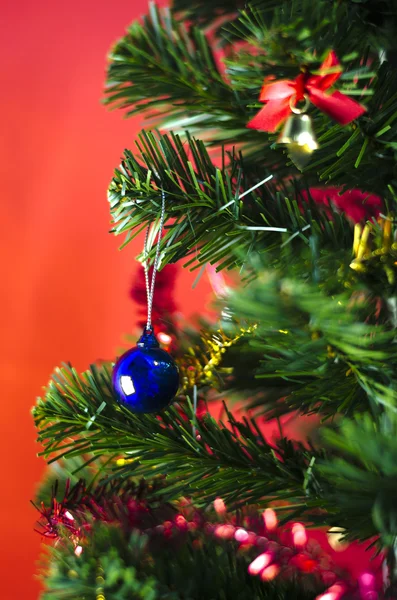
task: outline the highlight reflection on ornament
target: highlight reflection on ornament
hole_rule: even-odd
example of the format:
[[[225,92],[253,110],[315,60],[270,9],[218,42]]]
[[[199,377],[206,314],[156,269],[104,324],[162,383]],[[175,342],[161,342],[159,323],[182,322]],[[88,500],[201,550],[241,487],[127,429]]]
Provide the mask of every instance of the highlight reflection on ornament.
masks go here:
[[[125,376],[125,375],[120,377],[120,385],[122,390],[126,396],[129,396],[135,393],[135,388],[132,379],[129,375]]]
[[[128,407],[132,412],[141,413],[157,412],[168,406],[176,394],[179,386],[179,375],[177,366],[174,360],[165,350],[161,349],[157,340],[152,330],[145,329],[136,346],[121,356],[115,365],[113,372],[113,386],[119,403]]]

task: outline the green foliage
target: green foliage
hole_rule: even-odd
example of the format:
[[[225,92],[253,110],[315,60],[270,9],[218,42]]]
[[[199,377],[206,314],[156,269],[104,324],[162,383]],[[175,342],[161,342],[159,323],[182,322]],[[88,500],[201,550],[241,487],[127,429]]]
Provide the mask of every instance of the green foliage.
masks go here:
[[[166,12],[161,12],[154,5],[142,24],[134,23],[124,38],[117,43],[110,57],[106,102],[115,107],[127,108],[130,115],[142,110],[150,115],[162,118],[162,125],[182,131],[188,127],[191,134],[198,131],[209,143],[243,147],[245,162],[277,171],[279,179],[291,174],[291,166],[274,143],[277,137],[247,129],[246,124],[257,109],[259,91],[265,76],[295,78],[303,64],[312,70],[318,69],[319,61],[331,48],[335,49],[343,63],[344,72],[338,84],[339,89],[350,95],[369,97],[367,114],[356,123],[343,127],[334,123],[316,110],[312,111],[320,146],[305,172],[308,184],[333,182],[351,188],[361,184],[364,176],[367,190],[390,196],[390,186],[396,187],[395,151],[397,104],[397,77],[393,64],[386,60],[380,68],[379,52],[390,45],[387,26],[375,36],[371,25],[363,19],[364,12],[358,3],[321,0],[314,4],[308,1],[255,3],[241,12],[233,26],[229,25],[224,35],[240,36],[251,46],[228,52],[226,58],[226,73],[222,73],[211,50],[211,44],[198,27],[188,28]]]
[[[101,494],[119,493],[145,477],[148,494],[153,500],[160,484],[163,500],[173,502],[186,495],[204,509],[219,495],[232,509],[281,500],[286,520],[297,516],[311,523],[348,528],[347,537],[363,540],[380,536],[382,546],[395,547],[397,520],[394,504],[397,478],[397,422],[395,261],[392,235],[385,242],[385,228],[374,224],[372,241],[352,271],[353,230],[348,218],[329,207],[317,207],[310,197],[310,188],[329,184],[381,194],[388,212],[393,212],[397,182],[397,72],[395,68],[397,0],[308,0],[198,1],[175,0],[172,11],[151,6],[149,16],[131,25],[110,53],[105,103],[130,115],[142,114],[173,133],[141,131],[135,154],[127,149],[109,187],[109,201],[114,235],[125,235],[124,246],[150,224],[157,226],[162,192],[166,192],[166,228],[161,245],[161,266],[181,260],[191,268],[213,264],[219,269],[238,269],[249,284],[222,303],[226,329],[234,332],[237,324],[256,325],[255,335],[244,336],[224,354],[233,374],[223,382],[223,391],[237,391],[248,407],[255,407],[270,419],[289,412],[316,413],[329,421],[324,433],[325,451],[284,438],[270,443],[253,420],[237,421],[225,407],[225,423],[207,415],[198,421],[187,398],[159,415],[136,415],[117,403],[111,382],[110,365],[92,368],[81,376],[70,365],[58,370],[33,412],[43,455],[51,462],[62,459],[61,465],[38,495],[43,498],[56,475],[96,473],[88,486],[104,485]],[[313,598],[315,592],[281,582],[267,585],[247,575],[247,557],[221,544],[200,544],[190,536],[185,547],[156,553],[141,534],[96,523],[79,557],[68,542],[52,550],[43,600],[76,598],[197,600]],[[365,104],[368,112],[358,120],[342,128],[312,106],[310,112],[320,145],[303,174],[297,172],[276,142],[277,135],[250,130],[245,125],[260,107],[258,96],[264,78],[294,79],[303,68],[315,72],[331,49],[335,50],[344,68],[335,88]]]
[[[183,18],[195,21],[201,26],[211,26],[216,21],[225,17],[230,19],[232,16],[236,16],[239,9],[244,7],[244,0],[216,0],[216,2],[195,0],[191,1],[187,0],[174,0],[172,3],[172,8],[174,12],[178,14]]]
[[[96,457],[95,471],[90,464],[91,456],[77,456],[66,460],[55,461],[48,465],[43,478],[36,491],[34,503],[39,507],[42,502],[46,504],[56,488],[59,497],[63,497],[68,486],[72,486],[78,483],[80,479],[91,481],[95,480],[100,476],[101,468],[101,462]]]
[[[382,48],[377,37],[363,34],[363,29],[368,29],[355,5],[341,2],[321,2],[311,3],[304,1],[289,3],[278,3],[273,12],[269,9],[255,9],[243,13],[234,27],[249,44],[248,48],[236,53],[226,60],[227,71],[232,87],[241,93],[250,94],[249,105],[257,104],[258,91],[265,77],[273,77],[277,79],[294,79],[302,65],[306,65],[311,72],[319,67],[319,57],[324,58],[331,48],[335,50],[345,70],[337,85],[340,90],[367,104],[367,113],[356,122],[346,126],[339,126],[316,110],[312,111],[314,126],[320,145],[304,172],[310,182],[330,182],[351,188],[361,187],[364,179],[366,190],[377,192],[384,196],[389,196],[387,184],[396,185],[394,144],[396,137],[397,95],[397,82],[394,65],[387,60],[380,66],[379,53]],[[248,147],[249,160],[258,163],[262,160],[264,140],[260,148]],[[257,53],[252,57],[252,47],[257,47]],[[266,155],[274,149],[271,144],[267,149]],[[276,141],[276,136],[270,135],[270,142]]]
[[[350,251],[353,239],[351,226],[343,216],[331,212],[331,219],[322,208],[317,206],[300,191],[296,183],[275,184],[265,170],[250,169],[239,158],[233,158],[228,168],[223,163],[221,168],[216,167],[202,141],[187,136],[186,144],[177,134],[158,134],[142,131],[137,144],[140,154],[138,159],[129,150],[125,151],[124,159],[111,182],[108,195],[113,222],[113,232],[117,235],[126,234],[125,244],[132,240],[139,232],[158,217],[161,203],[161,188],[167,192],[166,218],[170,219],[162,243],[162,265],[194,255],[185,265],[197,265],[201,263],[218,263],[217,269],[246,265],[248,256],[257,252],[263,254],[270,250],[277,259],[284,256],[290,261],[298,243],[300,248],[310,245],[309,239],[315,239],[319,251],[328,246],[336,251],[345,248]],[[248,194],[244,193],[265,179],[267,174],[270,179]]]
[[[93,367],[81,377],[70,367],[59,370],[50,384],[44,400],[39,400],[34,412],[35,422],[39,432],[39,440],[44,446],[43,455],[54,460],[63,457],[73,457],[89,452],[98,456],[106,454],[109,458],[123,456],[127,459],[125,466],[118,467],[113,463],[113,478],[144,477],[151,479],[157,476],[163,477],[162,496],[168,500],[178,499],[181,495],[193,496],[199,506],[206,506],[219,495],[235,507],[258,502],[266,503],[273,498],[295,498],[304,497],[308,479],[308,471],[313,452],[284,438],[270,445],[263,436],[254,421],[239,422],[227,411],[228,424],[218,423],[209,414],[197,423],[190,407],[186,408],[186,415],[173,408],[162,413],[161,419],[152,415],[135,415],[115,401],[108,369]],[[202,440],[197,440],[192,428],[193,422]],[[236,488],[236,477],[240,483]]]
[[[397,515],[395,501],[397,490],[397,417],[395,411],[389,411],[376,421],[370,413],[357,416],[352,420],[343,420],[336,429],[327,429],[322,432],[327,447],[332,450],[333,458],[329,458],[320,468],[321,477],[328,482],[327,499],[330,524],[346,528],[348,537],[370,538],[381,534],[383,546],[392,546],[397,535]]]
[[[308,24],[311,20],[311,13],[307,9],[309,3],[291,2],[286,10],[287,4],[281,0],[252,0],[248,2],[241,0],[192,0],[174,0],[172,4],[174,11],[202,25],[210,26],[217,23],[220,17],[224,15],[230,20],[241,9],[261,11],[264,19],[271,19],[273,13],[277,11],[286,13],[287,18],[294,10],[298,14],[303,12]],[[397,10],[396,0],[343,0],[337,4],[345,17],[348,27],[352,23],[359,23],[361,32],[366,31],[366,37],[372,36],[376,40],[376,34],[384,36],[388,41],[387,47],[395,48],[396,42],[392,34],[395,29]],[[333,9],[336,3],[331,0],[327,3],[329,11]],[[316,11],[317,3],[311,6],[313,11]],[[218,32],[220,36],[225,35],[221,28]],[[338,30],[331,31],[335,36]],[[322,10],[325,5],[319,3]],[[322,16],[329,14],[322,11]]]
[[[319,412],[326,416],[364,410],[377,405],[397,406],[396,383],[396,347],[393,343],[395,332],[378,324],[371,325],[366,322],[374,309],[369,297],[362,294],[359,287],[355,293],[328,294],[314,285],[296,280],[281,279],[274,274],[259,278],[244,290],[235,292],[228,301],[228,306],[238,321],[245,320],[258,325],[254,337],[243,337],[238,347],[229,352],[227,366],[236,364],[234,383],[238,389],[252,389],[264,392],[255,398],[254,405],[261,404],[269,417],[293,410],[304,412]]]
[[[42,596],[42,600],[63,600],[81,598],[88,600],[97,600],[101,597],[110,600],[156,600],[160,598],[166,598],[170,600],[176,600],[178,595],[169,591],[164,595],[154,576],[145,577],[138,573],[137,566],[137,557],[142,553],[145,546],[145,539],[136,534],[132,534],[129,543],[124,540],[120,531],[113,526],[99,524],[93,528],[89,544],[84,545],[83,553],[79,556],[75,555],[73,542],[65,542],[59,547],[51,548],[51,560],[45,582],[46,589]]]
[[[139,148],[142,160],[138,162],[130,152],[126,151],[123,163],[116,173],[109,190],[109,200],[116,234],[127,233],[126,243],[133,238],[131,231],[138,232],[159,215],[160,186],[167,191],[166,217],[172,217],[173,221],[172,225],[168,225],[162,243],[162,248],[167,250],[161,262],[174,262],[192,254],[196,255],[199,248],[201,261],[218,260],[230,252],[232,244],[237,244],[243,238],[243,232],[236,229],[230,232],[230,226],[239,210],[239,202],[235,201],[235,206],[223,211],[224,206],[235,193],[233,179],[237,175],[238,167],[236,163],[235,172],[227,173],[224,168],[216,168],[201,141],[188,138],[186,147],[178,135],[155,135],[143,132],[140,137]],[[232,257],[229,262],[234,262]]]
[[[307,174],[318,172],[320,182],[326,183],[330,181],[334,184],[344,186],[350,189],[363,187],[364,182],[365,191],[372,191],[389,200],[392,210],[394,210],[395,197],[393,190],[396,186],[395,151],[397,107],[397,78],[395,70],[387,62],[379,70],[377,76],[371,86],[373,94],[367,105],[369,111],[359,120],[358,127],[354,124],[343,128],[334,125],[331,129],[324,119],[321,127],[317,118],[315,122],[321,148],[307,168]]]
[[[373,493],[384,488],[388,494],[393,484],[393,472],[389,468],[388,481],[381,475],[371,484],[368,498],[358,486],[355,493],[362,496],[361,508],[355,514],[356,495],[333,492],[331,484],[335,471],[340,470],[341,491],[353,469],[348,464],[343,471],[343,462],[338,456],[343,450],[343,444],[330,443],[334,453],[329,455],[295,444],[284,438],[272,443],[266,441],[254,421],[239,422],[227,411],[228,424],[218,423],[208,415],[197,423],[190,408],[183,415],[175,407],[163,413],[161,419],[148,415],[137,416],[117,404],[111,395],[109,374],[106,369],[94,369],[80,377],[68,368],[56,374],[56,382],[51,383],[44,402],[39,401],[34,413],[40,441],[45,447],[43,454],[53,460],[60,457],[77,457],[89,451],[95,456],[125,457],[125,465],[118,467],[115,461],[107,465],[106,479],[121,484],[144,477],[149,481],[161,478],[161,497],[164,501],[177,500],[182,494],[193,498],[196,506],[207,506],[218,496],[223,497],[229,506],[236,507],[255,504],[265,506],[272,500],[287,500],[285,509],[287,518],[293,514],[319,524],[346,526],[348,521],[351,536],[363,539],[376,534],[377,530],[371,523],[375,500]],[[366,435],[359,437],[369,453],[377,451],[378,470],[386,449],[393,465],[393,441],[384,436],[381,443],[367,425]],[[342,433],[327,434],[327,440],[351,438],[351,446],[345,445],[347,455],[355,440],[345,420],[342,424]],[[157,497],[159,492],[157,487],[147,489],[147,497]],[[320,507],[327,512],[315,515],[311,510]],[[363,481],[369,475],[365,471],[360,473]],[[322,466],[324,457],[331,466]],[[367,455],[362,453],[363,460],[368,465]],[[196,434],[192,430],[192,422],[196,428]],[[388,462],[381,468],[388,469]]]
[[[192,122],[201,127],[219,128],[219,119],[228,118],[228,128],[244,127],[244,112],[245,104],[227,83],[218,68],[210,43],[200,29],[176,22],[168,10],[161,11],[152,3],[149,15],[143,19],[142,24],[135,22],[128,29],[127,35],[119,41],[111,51],[106,90],[106,103],[115,108],[128,108],[127,117],[142,111],[149,111],[150,116],[161,115],[164,124],[181,120],[186,128]],[[206,115],[205,111],[208,106],[212,107]]]

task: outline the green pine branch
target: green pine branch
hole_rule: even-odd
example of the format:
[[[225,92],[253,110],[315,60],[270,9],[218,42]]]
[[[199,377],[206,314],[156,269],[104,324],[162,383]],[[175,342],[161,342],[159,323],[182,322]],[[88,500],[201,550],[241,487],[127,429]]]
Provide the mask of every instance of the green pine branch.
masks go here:
[[[219,18],[225,15],[230,20],[239,10],[252,11],[260,11],[265,19],[271,19],[275,13],[279,13],[282,19],[283,11],[287,18],[293,15],[295,10],[297,14],[304,12],[304,16],[309,24],[312,16],[310,10],[314,12],[319,4],[323,17],[337,6],[341,12],[348,24],[357,23],[360,27],[361,38],[376,37],[380,29],[384,36],[391,37],[388,46],[393,46],[392,32],[395,31],[395,26],[397,11],[397,4],[395,0],[359,0],[344,0],[337,2],[330,0],[324,3],[310,3],[310,1],[289,3],[282,0],[252,0],[248,2],[241,0],[173,0],[173,9],[176,13],[180,13],[194,22],[207,27],[218,23]],[[224,33],[221,28],[219,32],[220,37]],[[334,36],[338,32],[332,31]]]
[[[343,67],[343,73],[336,86],[340,91],[366,105],[368,112],[357,121],[345,126],[339,125],[313,107],[309,111],[313,119],[313,128],[320,145],[304,172],[310,185],[331,183],[351,189],[355,187],[361,188],[365,180],[365,189],[390,199],[392,206],[395,201],[393,190],[396,184],[394,168],[397,131],[397,77],[394,63],[386,59],[381,65],[380,54],[382,49],[381,36],[365,35],[364,31],[371,30],[368,24],[363,22],[360,10],[352,4],[340,2],[322,2],[310,3],[302,0],[294,3],[278,3],[270,19],[268,10],[253,9],[241,13],[240,19],[231,26],[248,45],[226,59],[226,72],[232,88],[248,96],[248,118],[255,114],[253,108],[260,109],[263,105],[258,102],[258,94],[264,79],[268,77],[278,79],[295,79],[302,65],[315,72],[330,49],[334,49]],[[279,134],[274,134],[259,140],[252,140],[244,148],[246,162],[263,163],[264,146],[267,161]],[[388,46],[385,32],[384,44]],[[253,56],[252,47],[257,50]]]
[[[343,293],[329,293],[326,288],[335,285],[323,276],[320,291],[317,285],[303,282],[301,278],[288,280],[281,277],[266,275],[259,278],[243,290],[235,291],[227,301],[228,308],[239,323],[246,321],[257,324],[254,336],[246,336],[226,354],[225,366],[233,368],[232,388],[256,393],[250,405],[260,407],[270,417],[297,410],[304,413],[319,413],[330,418],[338,413],[351,414],[371,409],[387,407],[397,409],[395,368],[397,363],[397,351],[394,343],[395,331],[389,324],[381,325],[368,322],[374,310],[373,301],[368,295],[364,297],[360,286]],[[228,330],[227,321],[224,326]]]
[[[312,452],[283,438],[273,445],[265,440],[254,422],[238,422],[227,411],[227,424],[217,422],[208,415],[197,423],[189,407],[185,417],[175,406],[162,413],[161,418],[151,415],[137,416],[116,402],[108,368],[94,368],[80,376],[69,366],[57,371],[49,386],[44,400],[39,400],[34,410],[34,417],[40,440],[44,447],[42,454],[51,461],[83,455],[88,452],[95,456],[126,457],[126,464],[119,468],[114,461],[114,478],[142,477],[147,478],[164,477],[163,498],[170,500],[186,495],[194,497],[198,505],[206,505],[219,496],[234,506],[268,501],[273,498],[304,498]],[[201,441],[196,440],[196,431],[201,437]],[[240,482],[236,488],[236,479]]]
[[[336,125],[330,129],[323,119],[321,124],[317,118],[315,126],[318,132],[318,139],[321,147],[307,168],[307,175],[318,173],[320,182],[331,183],[351,189],[357,188],[376,193],[389,202],[391,211],[395,209],[395,190],[397,181],[394,169],[397,133],[397,76],[394,67],[388,63],[379,68],[377,76],[371,86],[373,94],[367,105],[368,111],[357,123],[343,128]]]
[[[48,557],[43,561],[42,574],[45,589],[41,596],[41,600],[74,600],[79,597],[88,600],[96,600],[100,597],[112,600],[158,600],[163,597],[172,600],[178,600],[178,593],[163,589],[154,575],[144,576],[138,572],[137,567],[139,563],[138,558],[143,553],[146,543],[146,538],[138,533],[133,533],[127,542],[119,529],[113,526],[99,523],[93,526],[90,543],[85,545],[83,553],[78,557],[75,553],[75,548],[72,541],[65,541],[58,547],[53,547],[48,550]]]
[[[166,192],[166,220],[170,217],[162,243],[162,265],[188,258],[186,265],[197,266],[204,263],[218,264],[219,269],[248,264],[247,258],[256,252],[274,251],[280,257],[280,247],[287,248],[281,254],[287,254],[298,244],[307,246],[309,238],[318,237],[320,248],[331,247],[336,251],[342,246],[350,251],[352,243],[352,228],[344,216],[331,212],[331,219],[323,209],[304,197],[292,180],[285,185],[276,185],[265,169],[249,169],[241,159],[231,156],[229,166],[216,167],[202,141],[187,136],[186,144],[177,134],[158,134],[142,131],[137,144],[140,155],[135,156],[127,149],[120,167],[115,172],[108,194],[113,223],[113,231],[116,235],[125,234],[125,245],[148,225],[158,218],[161,204],[161,188]],[[265,179],[268,174],[268,180],[240,199],[242,195]]]
[[[134,22],[128,29],[126,36],[119,40],[110,53],[106,89],[105,103],[114,108],[127,109],[127,117],[146,110],[149,116],[161,117],[164,125],[173,122],[175,127],[179,120],[179,127],[185,128],[194,124],[200,128],[218,128],[220,121],[230,129],[245,129],[245,101],[228,84],[219,69],[210,43],[202,31],[198,28],[178,23],[168,10],[160,10],[152,3],[149,15],[144,18],[142,23]]]
[[[246,4],[245,0],[217,0],[213,2],[206,0],[205,1],[195,0],[191,1],[187,0],[173,0],[172,5],[172,9],[174,13],[192,21],[203,27],[211,26],[216,23],[224,17],[230,18],[236,15],[241,8]]]
[[[172,501],[184,496],[191,497],[197,507],[207,506],[220,496],[233,508],[256,504],[262,507],[275,500],[287,502],[283,509],[287,519],[294,515],[320,525],[348,527],[348,536],[359,540],[384,533],[386,525],[379,523],[380,516],[373,517],[379,490],[390,490],[394,484],[393,455],[395,442],[386,430],[381,437],[370,434],[378,426],[367,418],[364,428],[357,426],[355,436],[348,421],[342,421],[340,432],[326,433],[332,454],[305,448],[284,438],[272,444],[266,441],[254,421],[237,422],[227,411],[228,424],[218,423],[208,415],[197,423],[190,408],[183,415],[176,407],[163,412],[160,419],[151,415],[136,416],[115,401],[111,387],[110,374],[106,368],[92,369],[81,376],[69,367],[58,371],[49,386],[45,399],[38,401],[34,414],[40,442],[44,447],[43,455],[53,461],[58,459],[79,457],[89,452],[94,456],[108,456],[106,481],[121,484],[144,477],[148,482],[159,479],[162,501]],[[361,451],[361,469],[355,479],[350,475]],[[379,475],[369,477],[368,473],[375,458]],[[158,496],[159,487],[147,489],[147,497]],[[115,458],[125,457],[123,466],[117,466]],[[380,466],[386,451],[390,458]],[[352,492],[358,476],[361,485]],[[357,493],[363,499],[357,504]],[[367,447],[366,453],[362,452],[362,445]],[[357,446],[358,435],[362,444]],[[340,477],[334,477],[337,469]]]
[[[397,416],[395,410],[388,411],[376,420],[370,413],[357,416],[352,420],[342,420],[337,429],[324,429],[323,438],[333,457],[328,459],[319,469],[322,477],[328,483],[329,489],[328,495],[330,523],[346,529],[347,537],[359,537],[363,539],[369,539],[380,534],[383,546],[392,546],[397,536],[397,514],[394,500],[397,492]]]
[[[211,143],[243,146],[245,162],[277,169],[279,180],[291,169],[291,163],[286,170],[281,148],[275,147],[276,136],[247,129],[246,124],[260,106],[258,96],[264,77],[296,78],[303,63],[311,70],[318,68],[321,58],[332,48],[336,50],[345,70],[337,85],[340,90],[368,104],[368,113],[356,123],[343,127],[334,123],[316,109],[312,110],[314,125],[320,145],[305,173],[309,185],[332,182],[350,189],[361,185],[365,174],[366,190],[378,193],[385,197],[393,196],[391,189],[397,185],[394,172],[397,106],[397,77],[393,65],[386,60],[380,68],[379,39],[366,36],[368,24],[363,22],[362,13],[352,4],[322,0],[314,6],[306,0],[292,3],[278,2],[266,7],[256,6],[242,12],[235,27],[251,48],[231,53],[226,62],[228,82],[218,67],[209,42],[199,28],[188,28],[165,11],[161,11],[153,5],[149,16],[141,23],[134,23],[125,37],[116,44],[110,59],[106,102],[113,107],[127,109],[127,114],[143,112],[161,119],[162,125],[181,131],[186,128],[205,136],[210,132]]]
[[[333,444],[331,455],[283,438],[271,444],[265,439],[254,421],[238,421],[226,410],[227,423],[217,422],[208,415],[197,422],[189,405],[183,414],[178,407],[172,407],[157,417],[153,415],[135,415],[116,401],[112,387],[110,368],[93,368],[80,376],[69,366],[57,371],[48,388],[44,400],[39,400],[34,410],[34,419],[39,434],[38,441],[44,446],[43,455],[51,461],[89,455],[107,458],[108,481],[120,482],[144,478],[149,481],[161,479],[161,497],[170,502],[184,496],[190,496],[197,506],[206,506],[219,496],[230,506],[237,507],[254,504],[265,505],[274,500],[288,502],[284,508],[288,518],[293,514],[317,524],[345,526],[344,511],[350,496],[342,502],[334,502],[327,462],[339,468],[343,449]],[[395,412],[395,383],[393,379],[387,380],[395,360],[391,332],[355,319],[365,308],[342,306],[342,296],[325,299],[307,286],[285,284],[276,298],[269,293],[270,287],[258,283],[255,299],[248,295],[239,311],[249,317],[258,309],[259,293],[263,308],[253,348],[262,352],[265,338],[268,353],[259,368],[268,372],[268,364],[285,359],[287,347],[279,343],[271,346],[269,339],[294,333],[288,345],[295,354],[308,352],[318,360],[318,372],[313,372],[313,364],[294,367],[294,372],[284,366],[285,372],[275,372],[274,376],[304,387],[309,377],[314,381],[324,376],[329,385],[344,395],[345,376],[335,377],[332,383],[320,361],[328,361],[324,353],[330,343],[335,354],[331,360],[351,365],[352,375],[369,396],[375,410],[377,405]],[[373,487],[368,501],[363,502],[355,520],[353,509],[349,512],[349,535],[360,540],[384,531],[372,517]],[[383,451],[378,440],[366,434],[367,443],[381,456]],[[277,331],[277,327],[291,325],[291,318],[295,319],[295,331]],[[306,344],[296,335],[297,323],[302,331],[308,331]],[[384,382],[378,382],[379,372],[383,372]],[[379,419],[379,411],[374,410],[374,415]]]

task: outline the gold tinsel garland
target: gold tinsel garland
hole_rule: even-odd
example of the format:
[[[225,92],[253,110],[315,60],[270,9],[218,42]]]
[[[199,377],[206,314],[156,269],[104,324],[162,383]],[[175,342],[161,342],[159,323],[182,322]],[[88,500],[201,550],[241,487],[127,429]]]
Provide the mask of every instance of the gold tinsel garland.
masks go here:
[[[354,232],[353,253],[355,257],[349,266],[359,274],[367,275],[384,273],[389,284],[394,286],[396,284],[397,264],[397,243],[395,240],[395,232],[392,216],[388,216],[379,218],[377,223],[368,223],[363,227],[359,224],[355,225]]]
[[[201,335],[202,346],[190,347],[187,353],[179,363],[182,391],[186,393],[188,390],[192,389],[194,385],[200,386],[211,385],[213,386],[216,372],[226,375],[231,373],[233,369],[227,368],[218,368],[221,364],[223,356],[226,350],[238,342],[242,337],[253,333],[258,326],[255,324],[251,326],[239,328],[239,333],[233,337],[229,337],[222,329],[218,329],[216,333],[211,333],[203,332]]]

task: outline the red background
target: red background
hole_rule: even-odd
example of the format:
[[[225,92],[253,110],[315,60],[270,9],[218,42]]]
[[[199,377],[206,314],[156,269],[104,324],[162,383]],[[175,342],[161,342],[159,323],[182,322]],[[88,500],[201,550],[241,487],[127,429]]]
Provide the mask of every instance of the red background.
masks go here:
[[[137,267],[134,260],[141,241],[119,253],[117,249],[121,240],[109,235],[109,216],[106,197],[107,187],[124,148],[133,146],[133,139],[142,125],[142,119],[124,120],[119,112],[110,113],[101,104],[107,50],[129,23],[147,11],[148,0],[69,0],[65,2],[21,0],[2,4],[0,79],[1,83],[0,110],[1,230],[0,238],[2,291],[0,312],[1,326],[0,368],[2,397],[1,416],[1,454],[2,458],[0,576],[2,596],[5,600],[32,600],[38,598],[39,586],[34,577],[41,539],[33,530],[36,514],[29,502],[45,465],[36,455],[38,451],[30,410],[55,366],[67,359],[81,371],[96,359],[113,357],[125,333],[131,331],[135,322],[135,310],[127,294]],[[184,314],[199,310],[208,288],[203,280],[196,291],[191,290],[192,275],[184,272],[178,279],[176,297]]]

